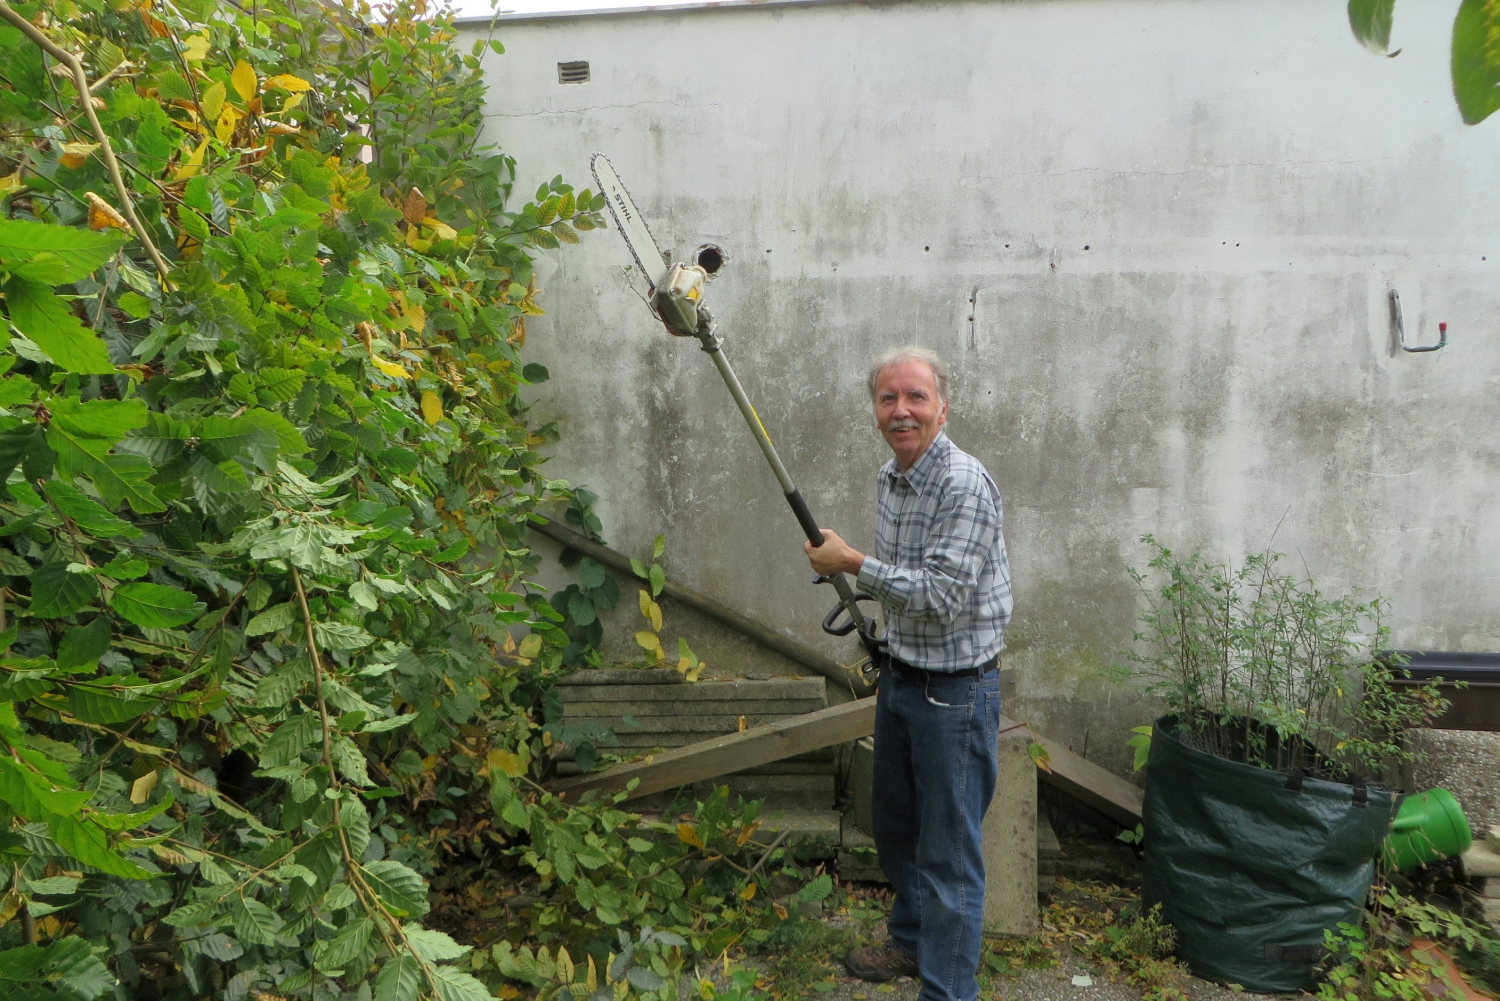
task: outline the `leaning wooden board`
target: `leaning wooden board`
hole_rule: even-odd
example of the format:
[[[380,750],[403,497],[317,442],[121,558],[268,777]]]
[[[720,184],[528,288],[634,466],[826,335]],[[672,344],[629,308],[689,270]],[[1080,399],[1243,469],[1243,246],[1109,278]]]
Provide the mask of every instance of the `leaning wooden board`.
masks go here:
[[[799,716],[790,717],[659,753],[646,760],[624,763],[607,770],[560,781],[551,788],[574,801],[590,789],[608,792],[623,791],[631,780],[640,780],[629,798],[635,798],[776,761],[843,742],[860,739],[873,733],[875,698],[869,697]]]
[[[875,697],[869,697],[804,715],[779,720],[739,732],[664,751],[647,760],[624,763],[607,770],[557,782],[552,789],[575,800],[587,791],[622,792],[633,779],[640,781],[629,797],[635,798],[765,764],[829,746],[869,736],[874,733]],[[1042,780],[1064,791],[1129,827],[1140,822],[1144,794],[1138,787],[1031,730],[1031,738],[1047,749],[1051,771],[1041,773]],[[1002,732],[1025,727],[1002,717]]]

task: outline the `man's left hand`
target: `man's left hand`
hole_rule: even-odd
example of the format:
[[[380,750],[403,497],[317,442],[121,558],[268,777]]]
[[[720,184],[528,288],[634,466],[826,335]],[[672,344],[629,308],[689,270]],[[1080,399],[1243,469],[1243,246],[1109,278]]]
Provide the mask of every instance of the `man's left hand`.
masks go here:
[[[864,555],[851,547],[833,531],[823,528],[824,544],[820,547],[813,547],[810,542],[804,542],[804,549],[814,570],[821,575],[831,575],[837,573],[858,574],[865,559]]]

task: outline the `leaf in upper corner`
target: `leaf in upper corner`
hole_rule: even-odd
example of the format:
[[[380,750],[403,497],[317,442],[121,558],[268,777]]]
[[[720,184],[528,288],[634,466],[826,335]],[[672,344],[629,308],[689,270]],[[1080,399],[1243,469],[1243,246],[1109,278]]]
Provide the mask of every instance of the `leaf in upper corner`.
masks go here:
[[[61,618],[74,614],[99,595],[99,586],[96,578],[90,574],[68,572],[68,562],[47,563],[29,573],[32,594],[31,613],[44,618]]]
[[[1050,774],[1052,770],[1049,752],[1040,744],[1034,742],[1028,745],[1028,753],[1035,766]]]
[[[177,588],[138,581],[121,585],[115,589],[110,605],[115,612],[131,622],[144,628],[170,629],[186,624],[201,614],[206,606],[187,592]]]
[[[121,537],[128,538],[140,538],[143,534],[140,529],[106,510],[73,485],[60,480],[48,480],[45,485],[47,495],[61,513],[72,521],[78,528],[91,535],[101,538]]]
[[[1452,41],[1451,72],[1455,96],[1464,122],[1470,126],[1482,122],[1500,107],[1500,4],[1492,0],[1464,0],[1455,18]]]
[[[85,277],[107,262],[130,237],[120,232],[94,232],[81,228],[29,221],[0,218],[0,267],[24,278],[51,285],[70,283]]]
[[[62,370],[83,374],[110,374],[116,371],[104,342],[78,320],[67,303],[56,295],[48,284],[14,276],[4,283],[5,298],[10,317],[15,326],[41,349]]]
[[[1349,0],[1347,10],[1350,26],[1357,40],[1374,53],[1383,55],[1388,52],[1393,22],[1394,0]]]

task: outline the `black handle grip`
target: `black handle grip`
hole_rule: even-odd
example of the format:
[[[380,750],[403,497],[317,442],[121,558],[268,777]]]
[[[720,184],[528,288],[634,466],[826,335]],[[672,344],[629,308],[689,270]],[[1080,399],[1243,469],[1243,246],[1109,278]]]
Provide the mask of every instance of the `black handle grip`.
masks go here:
[[[825,542],[822,532],[808,507],[799,490],[795,489],[785,494],[788,503],[812,546],[819,547]]]
[[[840,625],[835,624],[840,614],[846,612],[845,604],[840,603],[833,608],[823,621],[822,628],[826,633],[836,636],[844,636],[854,631],[857,625],[851,615],[847,621]],[[862,592],[856,592],[853,596],[854,602],[873,600],[873,596]]]

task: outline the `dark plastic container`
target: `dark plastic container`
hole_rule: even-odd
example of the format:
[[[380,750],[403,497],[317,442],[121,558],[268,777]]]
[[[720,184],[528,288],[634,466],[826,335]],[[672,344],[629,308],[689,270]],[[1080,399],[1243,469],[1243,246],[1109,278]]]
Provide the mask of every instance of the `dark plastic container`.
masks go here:
[[[1433,728],[1500,732],[1500,654],[1440,651],[1388,651],[1381,656],[1389,664],[1395,653],[1408,659],[1406,665],[1392,668],[1393,684],[1399,687],[1423,685],[1434,679],[1441,679],[1440,692],[1451,704],[1446,713],[1429,724]],[[1458,682],[1466,683],[1460,688]]]

